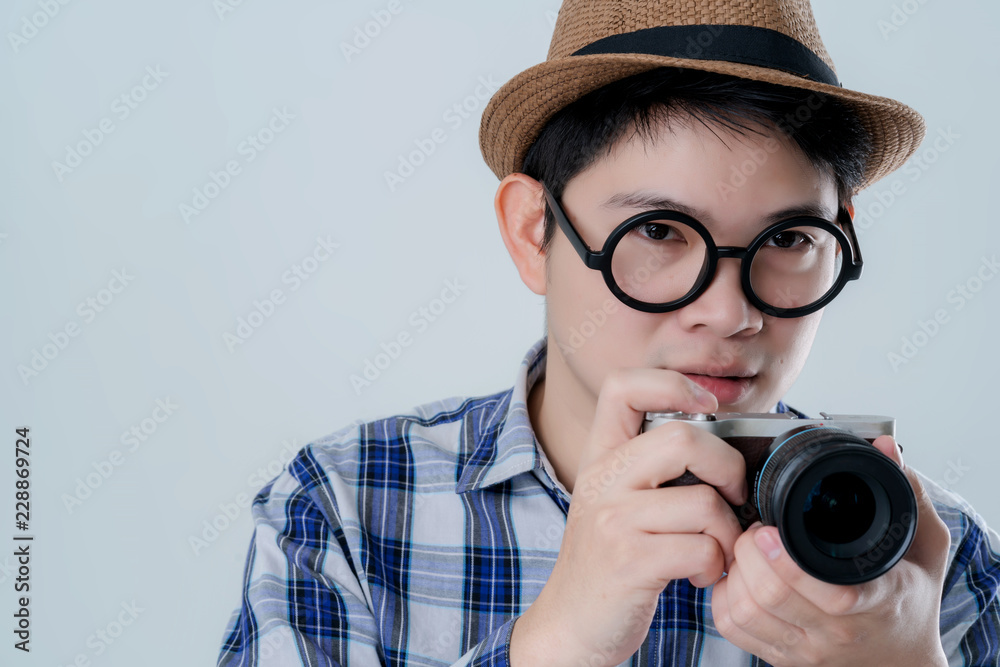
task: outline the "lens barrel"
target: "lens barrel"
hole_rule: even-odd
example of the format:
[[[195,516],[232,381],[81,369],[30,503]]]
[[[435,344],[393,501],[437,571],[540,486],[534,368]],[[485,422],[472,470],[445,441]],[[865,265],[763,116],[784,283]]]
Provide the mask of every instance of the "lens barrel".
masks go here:
[[[777,526],[786,550],[799,566],[814,577],[834,584],[855,584],[871,580],[885,573],[905,555],[915,535],[917,516],[916,500],[909,482],[897,464],[879,451],[868,441],[847,431],[827,426],[806,426],[789,431],[773,440],[752,484],[752,499],[764,524]]]

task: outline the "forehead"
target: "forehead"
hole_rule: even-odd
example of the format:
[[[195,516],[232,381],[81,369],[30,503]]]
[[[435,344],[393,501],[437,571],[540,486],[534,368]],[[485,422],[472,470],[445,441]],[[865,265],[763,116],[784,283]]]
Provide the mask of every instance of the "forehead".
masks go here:
[[[711,228],[757,228],[783,210],[793,210],[833,220],[837,209],[836,181],[830,168],[814,165],[794,140],[774,127],[749,122],[738,132],[710,121],[704,122],[686,115],[674,115],[668,124],[659,123],[643,131],[630,131],[604,155],[567,183],[564,197],[594,210],[623,213],[660,208],[672,208],[696,217]]]

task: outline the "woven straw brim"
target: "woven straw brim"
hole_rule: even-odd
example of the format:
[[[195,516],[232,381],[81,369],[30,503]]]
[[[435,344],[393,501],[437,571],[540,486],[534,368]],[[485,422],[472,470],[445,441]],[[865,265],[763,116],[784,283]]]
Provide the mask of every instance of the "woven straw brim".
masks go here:
[[[496,92],[484,111],[480,128],[480,147],[487,164],[500,180],[512,173],[520,171],[526,154],[548,120],[560,109],[590,92],[620,79],[659,67],[670,66],[727,74],[749,79],[824,93],[844,102],[854,111],[872,139],[872,150],[867,159],[863,181],[858,190],[865,188],[902,166],[917,149],[925,134],[925,124],[919,113],[896,100],[862,93],[822,83],[809,81],[795,75],[767,68],[721,61],[698,60],[641,54],[602,54],[568,57],[549,60],[522,72],[506,83]]]

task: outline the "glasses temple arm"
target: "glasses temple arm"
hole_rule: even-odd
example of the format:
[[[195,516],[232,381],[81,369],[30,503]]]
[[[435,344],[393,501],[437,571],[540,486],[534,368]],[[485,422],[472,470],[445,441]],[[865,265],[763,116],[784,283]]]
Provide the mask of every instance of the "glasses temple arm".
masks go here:
[[[843,207],[840,210],[839,217],[841,224],[847,234],[851,247],[853,259],[850,269],[849,279],[854,280],[861,277],[863,268],[863,259],[859,243],[850,213]]]
[[[552,194],[544,183],[542,183],[544,195],[559,227],[561,228],[576,251],[587,267],[593,269],[600,269],[603,262],[603,255],[592,251],[577,232]]]

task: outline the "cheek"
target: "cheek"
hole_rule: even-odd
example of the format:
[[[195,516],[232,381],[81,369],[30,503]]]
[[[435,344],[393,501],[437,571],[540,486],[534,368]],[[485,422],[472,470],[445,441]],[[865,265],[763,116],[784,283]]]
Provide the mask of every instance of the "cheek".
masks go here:
[[[775,355],[780,361],[780,372],[794,379],[802,369],[810,351],[818,329],[822,311],[805,317],[794,320],[777,320],[772,327],[771,343],[774,347]]]
[[[555,249],[549,256],[546,297],[548,325],[556,344],[562,349],[584,354],[566,355],[591,360],[595,365],[607,360],[608,365],[635,365],[641,357],[643,335],[655,325],[655,318],[625,306],[610,292],[601,273],[587,268],[572,249],[568,247]]]
[[[556,335],[565,335],[571,327],[580,327],[581,318],[586,319],[585,312],[599,306],[605,295],[612,296],[604,283],[602,274],[586,267],[580,258],[565,239],[557,237],[551,246],[546,265],[546,277],[547,281],[546,298],[549,326]]]

